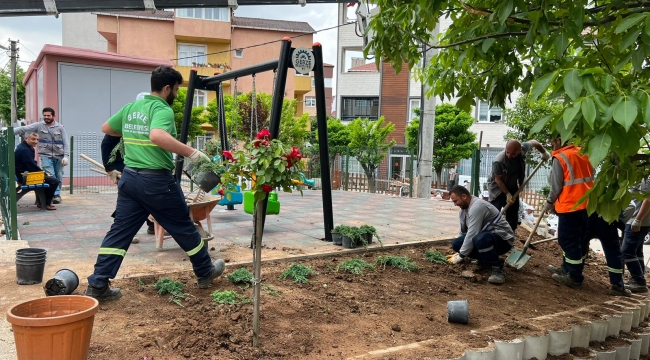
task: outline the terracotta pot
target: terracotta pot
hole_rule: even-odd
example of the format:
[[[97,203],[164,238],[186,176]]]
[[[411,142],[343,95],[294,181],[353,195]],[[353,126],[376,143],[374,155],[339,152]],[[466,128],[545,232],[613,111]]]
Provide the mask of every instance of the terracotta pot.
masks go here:
[[[98,301],[91,297],[71,295],[64,295],[31,300],[15,305],[8,309],[6,317],[7,321],[11,323],[15,339],[18,360],[35,360],[39,359],[58,360],[87,360],[95,313],[98,311]]]

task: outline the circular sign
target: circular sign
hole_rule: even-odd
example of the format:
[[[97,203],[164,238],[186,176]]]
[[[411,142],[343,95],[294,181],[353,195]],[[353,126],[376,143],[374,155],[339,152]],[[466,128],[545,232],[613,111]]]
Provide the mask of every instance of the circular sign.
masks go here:
[[[305,75],[309,75],[313,68],[315,64],[315,59],[310,49],[304,48],[297,48],[293,51],[292,58],[292,63],[294,68],[296,72]]]

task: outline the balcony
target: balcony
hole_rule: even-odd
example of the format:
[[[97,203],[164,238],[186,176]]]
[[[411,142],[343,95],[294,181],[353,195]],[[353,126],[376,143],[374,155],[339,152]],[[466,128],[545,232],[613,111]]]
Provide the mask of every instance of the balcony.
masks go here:
[[[302,76],[296,75],[294,79],[295,83],[294,92],[297,95],[302,95],[307,93],[311,91],[312,89],[312,84],[311,77],[309,76]]]
[[[231,23],[224,21],[207,20],[186,18],[174,18],[174,34],[177,40],[186,41],[194,41],[198,40],[202,41],[221,42],[230,42],[231,38]]]

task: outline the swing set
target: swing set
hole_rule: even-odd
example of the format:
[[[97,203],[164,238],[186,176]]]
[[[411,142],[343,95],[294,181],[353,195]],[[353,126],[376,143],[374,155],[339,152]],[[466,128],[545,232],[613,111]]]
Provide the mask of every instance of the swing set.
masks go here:
[[[293,68],[299,73],[309,75],[313,69],[315,84],[317,117],[322,183],[322,191],[325,231],[325,238],[331,241],[331,230],[333,226],[333,218],[327,137],[327,128],[322,49],[320,43],[315,43],[311,49],[303,48],[292,48],[290,38],[284,38],[281,43],[280,55],[278,59],[208,77],[198,75],[196,69],[191,69],[180,137],[180,142],[187,143],[192,106],[195,90],[216,91],[218,110],[218,124],[217,129],[222,150],[230,150],[229,138],[237,142],[237,115],[239,106],[237,89],[238,79],[248,76],[252,76],[250,127],[250,140],[260,129],[257,108],[256,75],[264,72],[273,71],[274,73],[269,130],[272,138],[278,138],[288,69]],[[242,193],[240,185],[227,190],[219,205],[226,206],[228,210],[234,210],[234,205],[243,203],[245,212],[250,214],[254,213],[253,194],[247,191]],[[234,100],[229,137],[224,104],[223,81],[233,80]],[[263,214],[279,214],[280,205],[275,192],[271,192],[263,204]],[[315,181],[301,174],[301,181],[294,181],[295,185],[314,186]],[[175,174],[180,182],[182,162],[177,162]]]

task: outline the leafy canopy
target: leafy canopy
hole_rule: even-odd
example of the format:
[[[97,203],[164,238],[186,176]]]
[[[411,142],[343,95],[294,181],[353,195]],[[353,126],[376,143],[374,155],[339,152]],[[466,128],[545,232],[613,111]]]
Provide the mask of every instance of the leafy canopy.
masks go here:
[[[8,124],[11,120],[11,73],[7,66],[7,70],[0,70],[0,118],[4,119]],[[16,69],[17,87],[16,91],[17,93],[16,99],[17,109],[17,119],[20,120],[25,118],[25,87],[23,86],[24,70],[18,65]]]
[[[547,124],[565,140],[580,145],[598,171],[595,186],[589,194],[589,213],[596,211],[609,222],[615,220],[631,198],[627,188],[650,174],[649,155],[639,154],[640,142],[647,134],[650,123],[650,74],[646,60],[650,54],[650,7],[644,1],[602,0],[550,0],[546,1],[502,0],[469,0],[465,1],[437,0],[374,0],[382,11],[370,21],[376,36],[369,45],[375,51],[377,60],[386,59],[399,71],[404,62],[412,68],[422,57],[421,46],[440,50],[418,76],[430,87],[429,94],[449,98],[458,97],[457,106],[467,111],[479,99],[488,100],[491,106],[504,106],[506,98],[514,91],[530,94],[532,102],[544,95],[561,101],[562,113],[545,116],[531,130],[532,134],[541,131]],[[432,32],[442,18],[451,19],[452,25],[438,38]]]
[[[466,158],[470,158],[473,150],[477,148],[476,139],[476,134],[468,130],[475,121],[468,113],[451,104],[441,104],[436,107],[434,138],[433,167],[439,175],[444,167],[451,163],[455,163]]]
[[[368,179],[370,193],[376,192],[375,175],[376,171],[387,154],[389,149],[396,143],[394,140],[387,141],[388,137],[394,130],[394,126],[390,121],[384,125],[384,118],[383,116],[376,120],[372,121],[368,119],[364,119],[358,118],[346,126],[349,128],[349,141],[350,152],[360,163]]]

